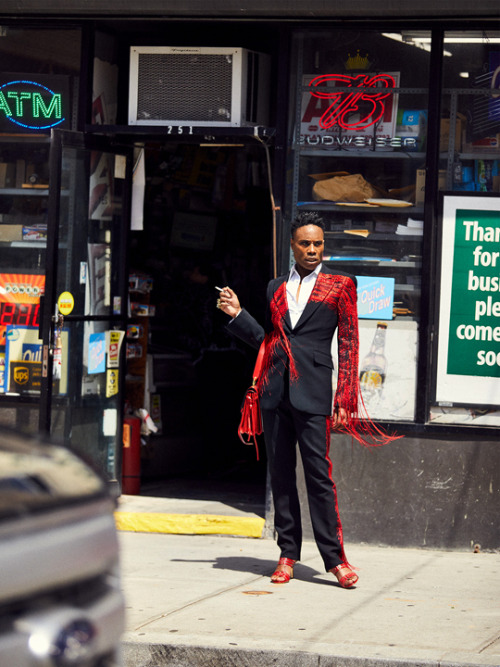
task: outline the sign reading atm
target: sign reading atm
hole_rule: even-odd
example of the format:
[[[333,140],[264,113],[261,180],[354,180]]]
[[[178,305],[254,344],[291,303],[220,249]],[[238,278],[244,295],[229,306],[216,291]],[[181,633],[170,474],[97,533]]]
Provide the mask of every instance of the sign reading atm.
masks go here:
[[[49,130],[54,127],[64,128],[70,126],[67,112],[70,108],[69,89],[69,81],[67,76],[46,76],[38,74],[0,73],[0,131],[19,132],[34,131],[38,132]]]

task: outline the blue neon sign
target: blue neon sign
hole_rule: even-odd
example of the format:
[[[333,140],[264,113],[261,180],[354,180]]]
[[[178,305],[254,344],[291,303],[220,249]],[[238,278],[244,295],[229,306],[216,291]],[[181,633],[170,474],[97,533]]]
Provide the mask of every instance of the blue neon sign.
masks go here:
[[[35,130],[46,130],[59,125],[64,122],[61,93],[57,93],[41,83],[25,79],[18,79],[0,85],[0,113],[4,113],[5,119],[24,129]]]

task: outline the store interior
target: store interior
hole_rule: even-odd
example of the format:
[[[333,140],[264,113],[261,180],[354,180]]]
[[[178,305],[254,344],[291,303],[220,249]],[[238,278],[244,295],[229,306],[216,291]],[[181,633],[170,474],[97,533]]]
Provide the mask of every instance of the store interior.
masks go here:
[[[256,351],[231,336],[226,329],[229,318],[216,308],[217,286],[232,286],[244,306],[259,320],[263,322],[265,287],[271,275],[272,214],[266,151],[259,143],[201,146],[197,143],[164,143],[159,141],[145,143],[144,154],[146,180],[143,229],[130,232],[129,269],[131,275],[147,276],[150,280],[149,302],[154,308],[154,316],[147,318],[147,342],[148,368],[146,372],[145,400],[159,430],[142,436],[141,459],[141,482],[143,490],[168,495],[172,493],[207,498],[236,490],[254,501],[263,502],[265,491],[265,450],[263,441],[259,440],[259,460],[254,446],[242,444],[237,433],[242,398],[251,378]],[[130,378],[135,360],[128,360]],[[133,393],[127,397],[128,382],[124,400],[134,400]]]

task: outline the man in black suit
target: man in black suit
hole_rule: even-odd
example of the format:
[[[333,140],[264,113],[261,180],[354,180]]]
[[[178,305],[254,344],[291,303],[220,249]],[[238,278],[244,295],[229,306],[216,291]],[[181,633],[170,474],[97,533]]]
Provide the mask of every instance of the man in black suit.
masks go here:
[[[304,470],[314,536],[326,569],[334,574],[343,588],[351,588],[359,580],[345,557],[335,486],[331,474],[332,467],[329,454],[331,428],[342,427],[357,437],[354,419],[357,415],[358,383],[358,327],[356,301],[356,278],[349,274],[329,269],[322,262],[324,247],[324,224],[318,213],[301,213],[291,226],[291,245],[296,263],[289,273],[270,281],[267,291],[266,321],[264,328],[241,306],[235,293],[227,286],[221,293],[217,306],[232,318],[228,330],[257,349],[265,338],[266,350],[258,385],[261,410],[275,510],[275,523],[281,555],[277,568],[271,578],[274,583],[287,583],[293,575],[293,566],[300,558],[302,535],[299,499],[296,482],[296,445],[298,441]],[[333,336],[338,329],[338,383],[334,397],[332,381],[333,363],[331,351]]]

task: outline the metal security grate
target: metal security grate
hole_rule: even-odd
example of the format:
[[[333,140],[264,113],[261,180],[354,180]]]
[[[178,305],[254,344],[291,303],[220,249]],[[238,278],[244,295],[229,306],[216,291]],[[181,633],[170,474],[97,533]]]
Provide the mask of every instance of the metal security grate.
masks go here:
[[[138,64],[138,87],[137,120],[172,120],[189,122],[205,121],[231,122],[232,70],[232,56],[225,54],[140,54]]]

